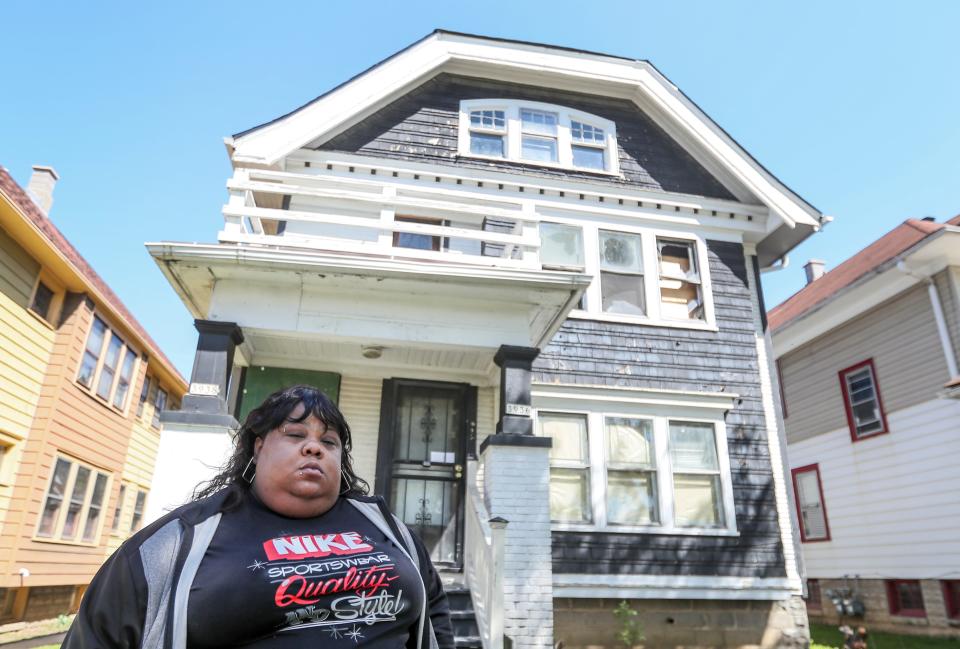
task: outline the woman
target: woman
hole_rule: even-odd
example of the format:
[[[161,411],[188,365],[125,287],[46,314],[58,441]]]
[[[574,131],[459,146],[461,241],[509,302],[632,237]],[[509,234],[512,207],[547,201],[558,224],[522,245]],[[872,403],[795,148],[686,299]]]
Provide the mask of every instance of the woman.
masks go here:
[[[352,471],[350,429],[336,405],[315,387],[295,386],[274,393],[250,413],[237,435],[235,451],[222,472],[196,492],[194,501],[171,512],[133,536],[103,566],[86,591],[81,608],[63,644],[63,649],[213,649],[242,645],[255,649],[296,648],[312,646],[429,649],[452,649],[454,642],[447,601],[439,578],[422,544],[388,511],[382,498],[365,496],[369,486]]]

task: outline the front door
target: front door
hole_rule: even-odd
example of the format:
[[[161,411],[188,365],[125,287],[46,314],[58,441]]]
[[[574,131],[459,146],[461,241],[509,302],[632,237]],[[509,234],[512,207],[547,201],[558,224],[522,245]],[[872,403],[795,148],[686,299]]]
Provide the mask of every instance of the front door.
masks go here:
[[[385,496],[393,511],[423,540],[435,564],[455,568],[460,568],[462,555],[464,480],[467,443],[475,409],[475,389],[463,384],[391,379],[384,382],[381,417],[376,490]]]

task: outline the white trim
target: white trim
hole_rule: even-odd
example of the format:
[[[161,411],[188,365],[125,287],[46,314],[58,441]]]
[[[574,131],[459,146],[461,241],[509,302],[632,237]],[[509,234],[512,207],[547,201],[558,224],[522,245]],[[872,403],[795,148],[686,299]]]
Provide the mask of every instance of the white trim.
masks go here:
[[[723,412],[732,404],[727,399],[727,408],[711,401],[697,398],[676,401],[646,398],[643,390],[633,390],[640,398],[630,398],[623,394],[605,395],[606,388],[579,390],[567,385],[556,391],[543,390],[543,386],[535,385],[532,391],[532,400],[536,409],[534,420],[536,428],[539,412],[580,415],[586,417],[588,440],[591,523],[551,523],[552,530],[612,533],[702,536],[738,536],[731,470],[729,461]],[[608,525],[606,509],[606,488],[608,484],[605,429],[605,420],[610,417],[651,420],[654,436],[656,489],[659,524],[636,526]],[[673,470],[669,452],[669,425],[670,421],[686,421],[710,424],[713,428],[720,480],[723,526],[712,528],[679,526],[674,523],[673,494]],[[563,463],[552,462],[552,466],[563,467]],[[569,400],[580,400],[571,406]]]
[[[595,115],[560,105],[541,102],[510,99],[489,98],[460,101],[458,131],[458,155],[468,158],[515,162],[531,165],[616,176],[620,176],[615,122]],[[525,159],[521,154],[522,126],[520,111],[525,108],[557,114],[557,163]],[[604,145],[595,147],[604,151],[604,169],[578,167],[573,164],[572,146],[592,146],[572,141],[571,124],[574,120],[604,129]],[[504,157],[490,156],[470,152],[470,135],[473,131],[503,136],[504,140]],[[471,127],[470,113],[478,110],[496,110],[504,112],[506,124],[503,130]]]
[[[719,409],[725,411],[731,409],[739,395],[735,393],[717,392],[701,392],[618,386],[591,386],[557,383],[542,384],[534,383],[531,389],[531,396],[546,399],[591,401],[597,404],[608,402],[623,404],[636,404],[675,407]]]
[[[564,574],[555,573],[553,577],[553,597],[631,599],[721,599],[744,600],[787,600],[794,592],[788,579],[717,576],[598,575]]]
[[[759,300],[761,288],[757,285],[753,268],[753,257],[744,255],[744,259],[750,295],[763,410],[773,481],[778,523],[783,550],[786,575],[792,590],[798,594],[802,592],[803,586],[801,575],[802,557],[799,542],[798,523],[791,495],[792,489],[787,488],[787,477],[790,471],[786,456],[787,444],[785,429],[781,414],[778,410],[779,396],[774,390],[777,383],[771,339],[768,331],[764,330],[761,319]]]
[[[689,134],[692,143],[730,170],[731,174],[767,205],[791,228],[799,224],[819,229],[819,213],[775,178],[750,156],[649,63],[575,52],[542,46],[489,40],[477,37],[438,32],[431,35],[308,105],[277,121],[232,139],[228,144],[235,165],[275,166],[283,157],[313,141],[327,138],[445,70],[496,79],[509,79],[551,87],[563,87],[613,96],[631,96],[635,102],[654,106],[659,113]]]

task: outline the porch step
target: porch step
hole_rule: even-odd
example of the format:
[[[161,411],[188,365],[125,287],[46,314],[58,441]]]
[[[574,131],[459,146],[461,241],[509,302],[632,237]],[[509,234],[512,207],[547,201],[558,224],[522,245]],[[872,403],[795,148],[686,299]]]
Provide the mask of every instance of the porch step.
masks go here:
[[[449,604],[456,649],[481,649],[482,645],[471,596],[469,590],[463,587],[453,587],[446,590]]]

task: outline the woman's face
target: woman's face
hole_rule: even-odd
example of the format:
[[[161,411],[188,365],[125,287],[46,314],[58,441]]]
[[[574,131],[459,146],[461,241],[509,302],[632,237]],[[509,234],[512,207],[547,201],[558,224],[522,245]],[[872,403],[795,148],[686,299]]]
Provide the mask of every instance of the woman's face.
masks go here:
[[[328,428],[312,414],[301,422],[288,421],[302,417],[304,410],[303,404],[298,404],[283,425],[254,440],[254,458],[256,473],[252,488],[259,499],[272,510],[282,515],[293,517],[307,517],[319,515],[330,509],[336,501],[340,489],[342,444],[337,430]]]

